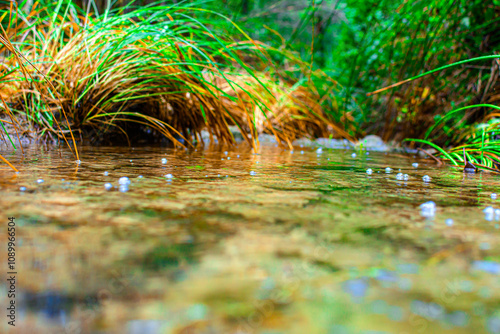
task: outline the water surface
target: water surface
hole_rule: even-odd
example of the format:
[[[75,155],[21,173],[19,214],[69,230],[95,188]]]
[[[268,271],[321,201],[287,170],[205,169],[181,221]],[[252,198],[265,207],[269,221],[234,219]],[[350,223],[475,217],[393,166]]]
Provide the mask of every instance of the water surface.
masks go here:
[[[65,148],[30,147],[24,157],[18,152],[1,153],[21,171],[17,175],[5,167],[0,170],[0,211],[4,226],[0,231],[0,263],[7,264],[7,217],[15,215],[17,226],[18,308],[16,333],[288,333],[500,333],[500,229],[495,217],[484,217],[483,208],[499,204],[490,195],[500,191],[500,176],[493,174],[464,175],[458,168],[437,167],[434,161],[420,160],[411,155],[358,152],[324,149],[322,155],[311,149],[297,147],[294,152],[267,145],[256,153],[245,147],[229,149],[215,147],[188,151],[159,148],[81,148],[81,165],[75,164],[73,155]],[[436,217],[423,218],[419,205],[428,201],[436,202]],[[126,192],[119,191],[118,180],[126,175],[131,182]],[[1,283],[0,305],[7,305],[6,285]],[[409,181],[397,181],[396,174],[409,174]],[[1,332],[9,329],[2,315]],[[421,180],[425,174],[432,178],[428,185]],[[109,192],[103,185],[109,182],[114,186]],[[451,217],[453,225],[444,224]]]

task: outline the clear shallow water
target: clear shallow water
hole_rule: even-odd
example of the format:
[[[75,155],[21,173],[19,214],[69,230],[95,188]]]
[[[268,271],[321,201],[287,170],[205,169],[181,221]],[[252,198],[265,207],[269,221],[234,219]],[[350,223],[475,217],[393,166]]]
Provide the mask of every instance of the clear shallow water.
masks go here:
[[[6,217],[15,215],[17,224],[18,308],[16,332],[25,333],[458,333],[500,333],[500,222],[486,220],[483,208],[500,204],[489,196],[500,191],[500,176],[493,174],[464,175],[460,170],[447,167],[437,168],[433,161],[419,160],[412,156],[357,152],[324,150],[320,156],[313,150],[298,148],[293,152],[265,146],[257,155],[245,148],[201,150],[188,152],[154,148],[86,148],[80,150],[82,163],[78,167],[67,149],[31,148],[23,159],[19,153],[3,154],[22,171],[18,176],[6,168],[0,169],[0,211],[5,227],[0,230],[0,249],[6,250]],[[419,205],[430,200],[438,205],[434,219],[421,217]],[[132,181],[127,192],[118,191],[118,178],[126,176]],[[0,284],[0,305],[7,305],[6,285]],[[398,172],[410,175],[408,182],[395,179]],[[0,251],[0,263],[7,264],[6,251]],[[429,185],[421,181],[424,174],[432,177]],[[2,333],[9,329],[4,319],[0,325]],[[110,182],[115,188],[107,192],[103,184]],[[367,168],[374,169],[371,177],[366,174]],[[454,225],[444,224],[451,217]],[[386,166],[394,170],[385,174]]]

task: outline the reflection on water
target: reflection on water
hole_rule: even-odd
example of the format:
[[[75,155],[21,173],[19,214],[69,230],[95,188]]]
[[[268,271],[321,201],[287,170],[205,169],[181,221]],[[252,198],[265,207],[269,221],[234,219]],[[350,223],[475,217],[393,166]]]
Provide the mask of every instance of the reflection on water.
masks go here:
[[[216,148],[192,151],[151,148],[84,148],[80,151],[82,163],[78,166],[67,149],[31,148],[23,158],[19,152],[4,155],[22,171],[17,176],[5,167],[0,172],[2,220],[15,215],[17,224],[18,306],[16,333],[439,333],[500,333],[500,223],[495,213],[500,182],[497,174],[466,175],[449,167],[437,168],[433,161],[420,161],[412,155],[386,155],[382,153],[301,149],[292,152],[274,147],[264,147],[256,154],[245,148]],[[0,305],[7,305],[6,284],[1,284]],[[1,231],[0,249],[7,249],[5,227]],[[436,205],[423,213],[421,205],[432,201]],[[0,250],[0,263],[7,263],[7,253]],[[491,205],[493,211],[489,218],[482,210]],[[0,326],[2,333],[10,330],[4,320]],[[431,182],[423,182],[423,175],[430,176]]]

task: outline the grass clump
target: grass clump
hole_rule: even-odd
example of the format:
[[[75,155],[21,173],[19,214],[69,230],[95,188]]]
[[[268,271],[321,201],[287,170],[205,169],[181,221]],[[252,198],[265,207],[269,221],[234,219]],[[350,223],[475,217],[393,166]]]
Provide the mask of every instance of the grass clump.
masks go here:
[[[337,137],[344,133],[323,111],[318,101],[318,94],[307,81],[290,81],[270,61],[267,46],[251,39],[242,32],[234,34],[234,23],[218,14],[188,3],[169,6],[155,5],[137,8],[132,5],[115,9],[107,8],[103,13],[84,11],[72,2],[61,0],[50,6],[34,8],[27,15],[19,10],[16,45],[26,62],[32,63],[34,67],[25,67],[23,72],[13,57],[5,58],[11,69],[2,73],[3,91],[9,90],[9,103],[15,113],[28,121],[38,133],[65,137],[73,131],[99,142],[118,134],[130,144],[140,137],[165,137],[175,144],[185,146],[202,141],[201,131],[206,130],[224,144],[235,142],[229,126],[236,125],[250,144],[256,146],[259,132],[273,133],[280,142],[290,144],[294,137],[336,132]],[[227,33],[232,26],[233,34]]]

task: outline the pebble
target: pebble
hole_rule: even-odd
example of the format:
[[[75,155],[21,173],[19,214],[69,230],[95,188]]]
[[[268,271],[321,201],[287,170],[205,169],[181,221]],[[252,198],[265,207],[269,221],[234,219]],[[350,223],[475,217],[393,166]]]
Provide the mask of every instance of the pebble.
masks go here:
[[[166,173],[165,178],[170,179],[174,178],[173,177],[173,175],[171,174],[167,174]]]
[[[427,176],[429,175],[424,175],[423,178],[422,178],[425,183],[429,183],[431,181],[431,177]]]
[[[256,174],[256,172],[254,171],[250,171],[250,175],[255,176]]]
[[[496,275],[500,274],[500,264],[496,262],[490,261],[475,261],[473,264],[473,268],[477,270],[479,270],[493,274],[497,274]]]
[[[26,191],[26,187],[22,186],[18,189],[22,192]]]
[[[414,168],[418,168],[419,164],[417,163],[412,163],[412,165]]]
[[[120,186],[121,185],[129,185],[130,183],[130,181],[128,177],[121,177],[118,182]]]
[[[112,189],[113,187],[114,186],[110,183],[105,183],[104,186],[105,190],[109,190],[108,191]]]
[[[36,182],[39,184],[43,183],[45,181],[42,179],[38,179]]]
[[[371,175],[372,175],[373,171],[373,170],[369,168],[369,169],[366,170],[366,174]]]
[[[168,160],[166,158],[162,158],[161,161],[162,164],[166,164]]]

